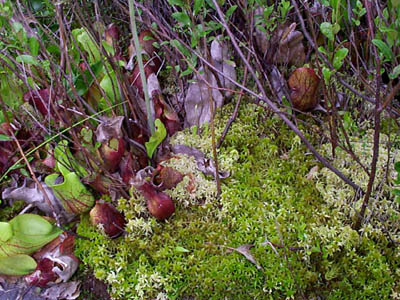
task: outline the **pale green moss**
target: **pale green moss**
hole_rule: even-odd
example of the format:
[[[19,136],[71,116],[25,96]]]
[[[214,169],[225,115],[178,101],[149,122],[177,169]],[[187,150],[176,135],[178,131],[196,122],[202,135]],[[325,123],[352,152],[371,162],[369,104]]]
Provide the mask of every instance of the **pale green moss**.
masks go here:
[[[162,165],[172,167],[184,175],[183,180],[173,189],[166,191],[171,197],[185,207],[192,205],[203,203],[207,204],[214,201],[217,194],[216,182],[211,178],[207,179],[203,173],[197,169],[197,164],[193,156],[181,155],[176,155],[176,156],[167,161],[163,162]]]
[[[351,191],[323,168],[315,179],[307,179],[307,174],[317,163],[291,131],[275,117],[266,118],[263,110],[251,104],[243,104],[237,120],[233,124],[219,152],[222,169],[231,171],[231,176],[223,181],[221,198],[215,198],[215,182],[198,171],[192,158],[184,156],[179,156],[165,163],[185,174],[185,179],[176,189],[167,192],[174,198],[176,210],[172,217],[164,222],[159,222],[149,216],[144,199],[132,189],[131,199],[120,199],[118,208],[125,213],[128,223],[126,228],[127,234],[115,240],[109,240],[89,224],[85,216],[78,228],[78,233],[90,237],[92,241],[78,240],[76,252],[83,262],[93,268],[96,276],[110,284],[110,291],[114,299],[183,299],[187,297],[197,300],[206,299],[294,299],[299,297],[299,286],[309,299],[320,297],[328,299],[387,299],[399,292],[400,272],[399,252],[389,247],[385,235],[372,224],[366,226],[362,237],[350,227],[348,200]],[[211,158],[210,130],[206,128],[199,134],[186,130],[177,134],[171,141],[176,144],[184,144],[198,148]],[[259,270],[243,256],[234,252],[229,254],[223,246],[236,247],[244,244],[254,244],[251,252],[264,271]],[[233,104],[223,107],[216,120],[217,138],[220,134],[233,110]],[[286,247],[304,247],[298,251],[285,250],[277,246],[281,244],[281,234]],[[196,179],[196,189],[189,193],[190,178],[189,174]],[[323,151],[329,151],[328,146],[323,146]],[[343,165],[345,169],[353,165]]]
[[[366,214],[366,220],[375,219],[385,220],[385,230],[389,230],[395,239],[400,242],[400,205],[394,199],[391,189],[393,188],[391,184],[396,176],[394,168],[394,162],[400,160],[400,151],[397,149],[392,149],[388,172],[389,183],[385,180],[386,176],[388,149],[388,139],[386,135],[381,135],[379,155],[378,159],[374,190]],[[316,185],[331,212],[337,215],[341,215],[343,219],[347,218],[354,219],[362,204],[363,197],[358,197],[358,201],[354,201],[355,197],[355,191],[349,186],[345,184],[342,180],[324,167],[319,173],[321,176]],[[365,191],[367,187],[369,176],[359,165],[352,161],[351,156],[342,149],[337,148],[333,165],[340,170],[348,177]],[[364,165],[369,169],[372,162],[373,150],[373,131],[368,129],[362,138],[355,137],[351,139],[351,143],[354,154],[361,158]],[[379,235],[383,234],[381,226],[366,225],[364,229],[364,234],[368,236],[375,233]],[[331,144],[326,144],[321,147],[322,153],[326,155],[331,154]]]

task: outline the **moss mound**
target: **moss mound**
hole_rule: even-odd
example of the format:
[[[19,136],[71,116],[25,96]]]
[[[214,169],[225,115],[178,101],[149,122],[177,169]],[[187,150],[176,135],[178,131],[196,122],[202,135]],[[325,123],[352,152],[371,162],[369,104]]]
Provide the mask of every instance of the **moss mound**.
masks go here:
[[[132,198],[119,200],[119,209],[124,212],[128,222],[126,235],[115,240],[111,240],[89,224],[88,216],[84,216],[78,228],[78,234],[89,237],[91,241],[77,239],[76,255],[93,270],[96,277],[110,284],[110,292],[114,299],[220,299],[275,299],[296,298],[303,292],[308,299],[318,296],[334,299],[379,299],[392,297],[399,291],[400,271],[397,250],[388,247],[388,242],[383,233],[377,231],[375,235],[359,235],[349,227],[348,216],[340,213],[325,201],[320,192],[325,179],[322,171],[318,176],[318,180],[307,179],[310,170],[318,164],[302,145],[297,137],[278,118],[266,117],[262,109],[250,104],[244,104],[223,145],[219,150],[222,170],[230,170],[231,176],[223,181],[221,199],[215,198],[215,184],[213,180],[205,177],[195,169],[193,161],[185,156],[170,164],[196,180],[196,189],[188,191],[189,178],[170,193],[174,197],[177,209],[174,215],[166,222],[158,222],[148,216],[144,201],[135,191],[131,191]],[[172,142],[197,147],[211,157],[211,141],[209,130],[205,127],[200,135],[189,130],[177,133]],[[217,137],[221,133],[234,108],[231,104],[223,107],[217,118]],[[263,269],[259,269],[242,255],[229,249],[252,243],[251,254]]]

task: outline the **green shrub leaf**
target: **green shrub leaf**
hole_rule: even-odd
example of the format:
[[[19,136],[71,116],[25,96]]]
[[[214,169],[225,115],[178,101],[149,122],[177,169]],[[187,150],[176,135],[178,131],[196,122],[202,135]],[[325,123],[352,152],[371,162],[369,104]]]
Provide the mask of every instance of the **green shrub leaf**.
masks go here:
[[[393,59],[394,59],[392,50],[390,48],[386,43],[381,40],[377,39],[373,39],[372,42],[379,50],[383,56],[384,57],[384,61],[390,61]]]
[[[333,66],[336,70],[340,69],[344,62],[344,60],[348,53],[348,49],[347,48],[343,48],[336,51],[336,52],[333,59]]]
[[[189,17],[186,12],[176,12],[172,14],[172,17],[176,19],[177,21],[186,26],[190,26],[191,25],[191,21]]]
[[[29,65],[32,65],[39,66],[39,63],[37,59],[30,55],[26,55],[25,54],[18,56],[16,59],[17,62],[22,63]]]
[[[331,23],[327,22],[323,22],[322,24],[321,22],[320,28],[321,32],[331,41],[334,41],[334,36],[333,27]]]

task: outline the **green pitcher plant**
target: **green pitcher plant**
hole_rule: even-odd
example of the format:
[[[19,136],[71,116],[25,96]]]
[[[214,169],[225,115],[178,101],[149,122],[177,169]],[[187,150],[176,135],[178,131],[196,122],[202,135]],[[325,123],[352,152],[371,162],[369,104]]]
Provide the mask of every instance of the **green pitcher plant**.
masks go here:
[[[37,264],[33,258],[29,256],[29,255],[38,250],[61,234],[62,230],[52,224],[44,218],[38,215],[32,214],[23,214],[15,217],[8,222],[0,222],[0,274],[17,276],[32,273],[35,269]]]
[[[59,172],[48,175],[45,179],[45,183],[52,188],[57,198],[59,198],[65,210],[70,213],[79,214],[88,211],[94,204],[95,200],[92,194],[80,180],[80,175],[84,177],[88,175],[88,173],[74,158],[67,145],[67,141],[61,141],[54,151],[54,156],[57,161],[55,169]],[[63,179],[61,183],[58,182],[61,172]]]

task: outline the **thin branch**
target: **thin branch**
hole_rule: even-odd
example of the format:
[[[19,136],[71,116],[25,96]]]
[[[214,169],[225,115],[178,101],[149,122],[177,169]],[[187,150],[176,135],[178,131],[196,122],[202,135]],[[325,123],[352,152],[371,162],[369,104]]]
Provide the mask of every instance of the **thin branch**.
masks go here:
[[[373,186],[375,179],[377,166],[377,162],[379,157],[379,144],[381,125],[381,115],[382,109],[380,101],[381,82],[381,78],[380,74],[381,64],[377,49],[375,45],[371,43],[372,47],[376,60],[376,82],[377,86],[375,99],[374,120],[374,137],[373,154],[371,166],[371,170],[366,192],[360,211],[360,213],[354,225],[354,229],[358,231],[361,227],[371,194],[372,194]],[[368,23],[371,39],[371,41],[374,37],[373,21],[371,12],[367,0],[364,0],[364,6],[366,7]]]

